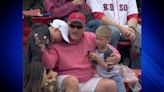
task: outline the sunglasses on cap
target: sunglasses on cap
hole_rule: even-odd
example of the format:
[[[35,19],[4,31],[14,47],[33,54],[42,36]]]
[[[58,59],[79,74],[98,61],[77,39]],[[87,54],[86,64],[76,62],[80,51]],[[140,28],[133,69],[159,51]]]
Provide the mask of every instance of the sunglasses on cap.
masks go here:
[[[77,24],[70,24],[68,25],[72,28],[82,29],[83,27],[83,25]]]

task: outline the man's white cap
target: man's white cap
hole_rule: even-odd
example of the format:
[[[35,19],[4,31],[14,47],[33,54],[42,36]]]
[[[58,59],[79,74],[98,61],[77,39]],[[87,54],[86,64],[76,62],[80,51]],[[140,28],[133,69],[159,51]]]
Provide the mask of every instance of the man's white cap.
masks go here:
[[[50,23],[51,26],[55,28],[58,28],[61,33],[64,40],[69,43],[70,42],[68,36],[68,26],[66,22],[62,20],[58,19],[54,19],[52,23]]]

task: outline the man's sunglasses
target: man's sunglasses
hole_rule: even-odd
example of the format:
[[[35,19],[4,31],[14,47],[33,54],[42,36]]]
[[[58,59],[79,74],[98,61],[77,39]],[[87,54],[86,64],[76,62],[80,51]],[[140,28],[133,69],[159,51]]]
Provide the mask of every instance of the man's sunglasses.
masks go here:
[[[72,28],[76,28],[75,27],[78,29],[82,29],[83,27],[83,25],[75,24],[70,24],[68,25]]]

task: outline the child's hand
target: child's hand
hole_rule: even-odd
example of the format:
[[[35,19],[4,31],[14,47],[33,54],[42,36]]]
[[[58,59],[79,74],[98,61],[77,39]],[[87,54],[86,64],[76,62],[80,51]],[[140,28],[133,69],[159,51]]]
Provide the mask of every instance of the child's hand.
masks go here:
[[[88,57],[92,60],[98,61],[97,60],[99,59],[99,55],[96,54],[98,53],[93,52],[89,52],[89,53]]]

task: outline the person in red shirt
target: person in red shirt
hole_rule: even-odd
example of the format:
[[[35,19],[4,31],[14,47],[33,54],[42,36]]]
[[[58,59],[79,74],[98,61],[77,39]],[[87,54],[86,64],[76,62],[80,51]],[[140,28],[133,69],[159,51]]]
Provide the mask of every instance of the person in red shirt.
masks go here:
[[[85,32],[85,28],[84,27],[86,22],[85,17],[84,15],[78,12],[76,12],[71,14],[68,18],[68,20],[67,24],[69,25],[68,32],[69,30],[69,36],[68,34],[69,40],[71,42],[67,43],[63,42],[51,44],[48,48],[42,48],[42,62],[45,68],[51,71],[49,71],[50,74],[53,70],[57,72],[59,76],[57,78],[57,88],[59,92],[63,91],[66,92],[105,92],[109,91],[112,92],[116,92],[116,85],[114,81],[109,79],[102,79],[104,78],[94,76],[95,72],[90,61],[88,57],[88,52],[91,51],[95,51],[96,47],[96,37],[94,33],[89,32]],[[117,49],[113,49],[113,57],[114,59],[108,61],[114,61],[112,62],[118,63],[120,59]]]
[[[51,16],[56,19],[61,19],[67,21],[68,16],[73,12],[79,12],[83,13],[86,17],[86,31],[94,32],[101,24],[102,26],[102,22],[100,20],[94,19],[94,17],[92,15],[90,7],[85,3],[85,0],[44,0],[44,5],[45,11],[51,13]]]

